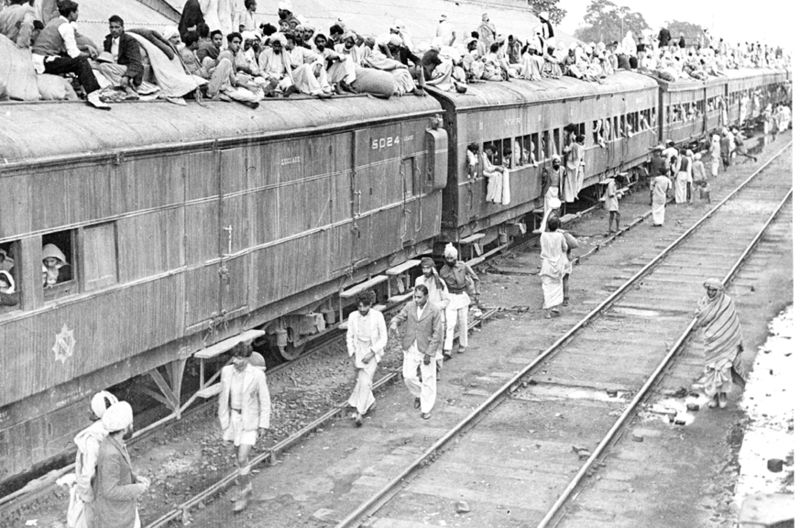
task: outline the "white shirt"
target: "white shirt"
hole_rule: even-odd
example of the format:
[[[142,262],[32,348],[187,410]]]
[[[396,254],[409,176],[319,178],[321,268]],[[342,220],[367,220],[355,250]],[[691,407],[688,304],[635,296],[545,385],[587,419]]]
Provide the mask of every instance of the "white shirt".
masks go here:
[[[115,62],[117,61],[119,53],[119,49],[120,37],[114,37],[116,38],[112,38],[110,52]]]
[[[63,39],[65,48],[69,57],[76,58],[82,53],[78,48],[75,35],[76,27],[73,22],[69,22],[64,16],[58,17],[66,22],[60,25],[58,29],[59,33]],[[51,60],[56,57],[46,57],[33,53],[32,59],[36,73],[41,74],[45,72],[44,62]]]

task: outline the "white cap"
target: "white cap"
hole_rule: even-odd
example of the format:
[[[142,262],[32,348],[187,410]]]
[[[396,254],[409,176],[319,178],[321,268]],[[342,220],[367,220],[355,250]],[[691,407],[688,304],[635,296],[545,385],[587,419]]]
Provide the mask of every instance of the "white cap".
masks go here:
[[[120,401],[110,406],[103,415],[102,420],[103,425],[109,433],[112,433],[124,430],[133,423],[133,413],[130,404],[124,401]]]
[[[100,391],[92,397],[90,405],[92,411],[98,418],[102,418],[107,409],[112,405],[118,403],[118,399],[111,393],[107,391]]]

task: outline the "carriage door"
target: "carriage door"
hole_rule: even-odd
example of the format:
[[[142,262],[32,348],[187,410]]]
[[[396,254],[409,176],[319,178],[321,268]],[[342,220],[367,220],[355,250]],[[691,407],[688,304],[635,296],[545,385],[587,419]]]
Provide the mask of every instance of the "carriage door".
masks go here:
[[[371,208],[371,197],[373,190],[371,186],[371,168],[369,162],[370,135],[368,130],[361,129],[354,132],[353,149],[353,158],[351,176],[351,203],[352,225],[352,242],[351,265],[355,269],[369,261],[370,248],[371,218],[369,212]]]
[[[249,211],[250,195],[243,192],[248,186],[248,174],[251,169],[249,148],[245,146],[220,151],[219,232],[219,261],[217,270],[219,290],[219,312],[220,320],[229,320],[246,313],[248,306],[248,294],[250,253],[246,251],[250,244],[250,216]]]

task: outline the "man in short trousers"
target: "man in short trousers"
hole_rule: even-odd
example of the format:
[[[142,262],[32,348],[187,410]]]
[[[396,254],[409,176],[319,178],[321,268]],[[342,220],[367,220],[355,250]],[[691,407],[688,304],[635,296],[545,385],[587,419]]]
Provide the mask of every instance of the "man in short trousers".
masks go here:
[[[259,435],[269,428],[271,404],[264,371],[250,364],[249,358],[253,352],[249,344],[238,343],[232,352],[232,364],[226,365],[221,372],[221,391],[219,397],[218,415],[223,432],[223,441],[232,442],[236,451],[238,472],[237,480],[239,491],[234,507],[234,512],[240,512],[246,508],[249,495],[253,492],[250,480],[249,454]]]

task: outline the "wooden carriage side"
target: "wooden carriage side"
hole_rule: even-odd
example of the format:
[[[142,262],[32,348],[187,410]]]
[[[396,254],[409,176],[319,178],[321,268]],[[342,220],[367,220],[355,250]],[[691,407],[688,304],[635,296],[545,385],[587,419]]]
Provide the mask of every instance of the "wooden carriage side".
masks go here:
[[[607,173],[628,168],[644,161],[652,145],[656,142],[657,84],[651,78],[630,72],[619,72],[601,84],[590,83],[571,78],[533,82],[514,80],[502,83],[485,83],[473,86],[463,95],[433,92],[443,105],[450,146],[448,186],[444,193],[442,238],[460,240],[485,232],[490,240],[498,234],[498,227],[509,221],[517,221],[540,206],[542,171],[555,154],[561,154],[565,141],[565,127],[574,124],[585,137],[587,171],[583,188],[593,186]],[[472,142],[482,145],[493,143],[502,154],[510,151],[512,157],[510,170],[511,204],[503,205],[486,203],[486,181],[482,177],[470,178],[467,170],[466,148]],[[607,138],[598,138],[593,129],[607,120]]]
[[[238,106],[212,103],[203,108],[156,103],[124,105],[105,115],[75,104],[9,104],[15,118],[0,133],[6,163],[0,173],[6,191],[0,198],[0,247],[13,248],[20,303],[0,309],[3,368],[0,377],[0,479],[32,467],[67,448],[85,413],[85,398],[94,391],[145,373],[152,377],[151,393],[178,414],[185,403],[180,398],[184,363],[196,350],[297,312],[304,313],[347,286],[429,249],[439,230],[445,164],[431,164],[433,134],[442,144],[444,132],[429,131],[431,120],[441,113],[433,98],[403,97],[388,101],[357,97],[321,102],[310,100],[275,101],[254,112]],[[48,289],[42,288],[42,244],[50,239],[62,245],[76,278]]]

